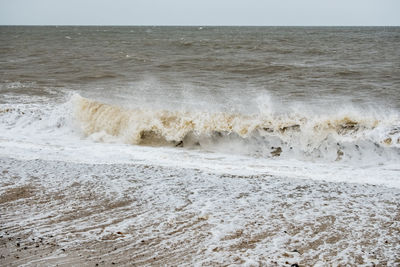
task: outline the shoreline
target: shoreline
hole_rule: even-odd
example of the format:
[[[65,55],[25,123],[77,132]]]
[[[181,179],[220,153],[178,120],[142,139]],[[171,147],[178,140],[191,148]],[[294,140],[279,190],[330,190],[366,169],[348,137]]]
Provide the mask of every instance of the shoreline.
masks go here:
[[[74,265],[92,266],[127,265],[209,265],[288,266],[295,264],[301,266],[339,264],[355,266],[365,264],[385,265],[392,266],[400,263],[400,189],[364,184],[353,184],[261,176],[224,176],[195,170],[128,164],[97,165],[38,160],[19,160],[0,157],[1,188],[0,207],[1,213],[0,264],[6,266],[51,264],[63,266]]]

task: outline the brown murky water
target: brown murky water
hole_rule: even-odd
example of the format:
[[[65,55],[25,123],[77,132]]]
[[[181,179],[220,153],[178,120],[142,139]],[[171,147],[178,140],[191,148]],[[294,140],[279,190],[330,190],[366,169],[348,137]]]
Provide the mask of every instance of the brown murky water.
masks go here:
[[[0,27],[0,266],[82,266],[142,265],[149,266],[297,266],[400,266],[400,140],[400,27],[202,27]]]

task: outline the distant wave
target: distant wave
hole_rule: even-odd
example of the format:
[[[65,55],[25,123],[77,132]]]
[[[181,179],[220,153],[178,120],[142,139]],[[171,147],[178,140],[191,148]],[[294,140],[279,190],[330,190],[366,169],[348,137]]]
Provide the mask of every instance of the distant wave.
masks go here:
[[[121,76],[121,75],[113,73],[105,72],[104,73],[90,74],[83,75],[78,77],[77,80],[86,81],[98,80],[103,79],[111,79],[116,78]]]
[[[400,118],[398,114],[387,116],[381,116],[350,112],[342,112],[337,115],[323,115],[307,116],[300,114],[256,114],[252,115],[204,112],[139,109],[128,109],[99,102],[75,94],[71,99],[74,109],[74,116],[84,134],[95,141],[106,142],[120,142],[139,145],[192,147],[201,147],[207,149],[269,157],[278,157],[320,159],[336,161],[364,159],[366,157],[391,158],[400,156]]]

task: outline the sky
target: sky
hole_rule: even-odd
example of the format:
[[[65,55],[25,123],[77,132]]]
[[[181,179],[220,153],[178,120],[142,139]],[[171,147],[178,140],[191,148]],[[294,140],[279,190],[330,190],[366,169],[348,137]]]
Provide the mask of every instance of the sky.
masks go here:
[[[400,0],[240,0],[119,0],[0,0],[0,25],[248,25],[271,26],[400,26]]]

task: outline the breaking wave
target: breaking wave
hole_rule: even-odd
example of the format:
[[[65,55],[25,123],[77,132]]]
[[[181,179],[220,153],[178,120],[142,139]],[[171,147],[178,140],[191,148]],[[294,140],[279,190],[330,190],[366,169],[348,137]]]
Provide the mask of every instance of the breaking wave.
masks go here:
[[[245,154],[263,157],[272,157],[335,161],[364,160],[368,157],[373,160],[384,158],[398,160],[400,156],[400,118],[397,112],[387,115],[367,114],[363,112],[338,112],[334,114],[319,114],[307,115],[296,112],[281,113],[263,112],[248,115],[219,112],[185,111],[138,109],[129,109],[103,103],[76,95],[71,99],[73,106],[73,115],[84,135],[98,142],[120,142],[137,145],[191,147],[200,147],[206,150]]]

